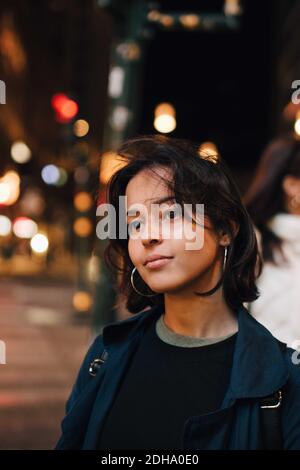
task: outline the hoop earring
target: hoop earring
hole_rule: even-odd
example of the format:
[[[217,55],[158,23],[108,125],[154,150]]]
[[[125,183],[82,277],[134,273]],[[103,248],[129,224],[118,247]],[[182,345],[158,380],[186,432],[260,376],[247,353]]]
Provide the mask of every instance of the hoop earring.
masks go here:
[[[135,267],[134,267],[131,274],[131,284],[134,290],[140,295],[147,297],[151,297],[157,295],[156,293],[154,294],[144,294],[137,289],[134,284],[133,278],[134,272],[135,272],[137,268]]]
[[[228,246],[225,246],[224,249],[223,265],[222,270],[222,278],[223,276],[225,271],[227,259],[228,251]]]
[[[222,269],[222,273],[220,278],[216,285],[211,289],[208,291],[200,293],[201,292],[194,292],[194,294],[201,296],[209,296],[215,293],[221,286],[223,282],[224,278],[224,274],[226,266],[228,250],[228,248],[229,247],[225,246],[224,251],[223,265]]]

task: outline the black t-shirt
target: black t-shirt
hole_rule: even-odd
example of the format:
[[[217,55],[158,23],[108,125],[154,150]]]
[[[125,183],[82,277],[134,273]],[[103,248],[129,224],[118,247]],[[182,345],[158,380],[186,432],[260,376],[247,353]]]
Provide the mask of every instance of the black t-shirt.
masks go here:
[[[131,360],[130,365],[121,383],[119,390],[106,419],[99,440],[98,449],[173,449],[181,449],[181,440],[185,421],[190,417],[207,413],[214,411],[220,407],[228,387],[231,371],[233,351],[237,333],[227,339],[210,345],[194,347],[185,347],[172,345],[162,341],[156,333],[155,321],[144,335],[138,347]]]

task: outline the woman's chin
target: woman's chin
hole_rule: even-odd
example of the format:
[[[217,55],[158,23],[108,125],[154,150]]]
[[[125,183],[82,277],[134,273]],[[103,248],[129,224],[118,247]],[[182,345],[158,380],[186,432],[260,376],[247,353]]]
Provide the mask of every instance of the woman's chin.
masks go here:
[[[152,291],[153,291],[158,294],[161,294],[174,293],[179,290],[180,290],[181,286],[182,285],[178,285],[178,282],[173,284],[172,284],[169,282],[161,282],[158,284],[152,282],[151,284],[148,284]]]

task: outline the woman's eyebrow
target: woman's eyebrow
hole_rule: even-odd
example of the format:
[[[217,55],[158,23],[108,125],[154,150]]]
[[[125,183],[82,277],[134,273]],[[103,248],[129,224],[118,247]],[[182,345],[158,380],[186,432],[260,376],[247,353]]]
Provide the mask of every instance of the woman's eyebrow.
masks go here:
[[[153,203],[161,203],[169,201],[175,200],[175,196],[166,196],[164,197],[153,201]]]
[[[175,200],[175,196],[166,196],[152,201],[152,203],[157,204],[158,204],[169,201],[173,201]],[[129,217],[136,216],[136,212],[138,209],[137,207],[136,209],[133,207],[126,212],[126,216]]]

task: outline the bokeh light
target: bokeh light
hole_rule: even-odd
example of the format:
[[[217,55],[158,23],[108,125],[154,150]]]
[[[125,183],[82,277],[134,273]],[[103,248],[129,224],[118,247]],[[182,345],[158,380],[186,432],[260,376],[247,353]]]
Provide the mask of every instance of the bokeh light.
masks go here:
[[[30,245],[33,251],[38,254],[43,254],[47,252],[49,246],[49,242],[47,236],[41,233],[37,233],[31,238]]]
[[[46,184],[53,185],[57,184],[60,178],[60,172],[59,168],[55,165],[51,164],[47,165],[42,169],[41,175],[43,180]]]
[[[7,205],[12,205],[18,200],[20,193],[20,177],[17,172],[13,171],[8,171],[0,180],[0,204]]]
[[[73,100],[63,93],[58,93],[52,96],[51,104],[55,112],[56,120],[60,123],[67,123],[71,121],[75,117],[78,112],[78,104]]]
[[[76,183],[80,184],[84,184],[88,182],[90,175],[89,171],[86,167],[80,166],[81,167],[77,167],[74,172],[74,179]]]
[[[82,238],[86,237],[90,235],[93,229],[93,225],[91,221],[86,217],[79,217],[74,223],[73,227],[76,235]]]
[[[190,29],[194,29],[198,27],[200,23],[200,18],[198,15],[194,14],[184,14],[179,17],[179,19],[181,23],[185,28]]]
[[[27,215],[36,216],[40,216],[43,212],[45,208],[45,201],[40,190],[36,188],[31,188],[33,189],[28,189],[24,192],[23,196],[20,201],[20,207],[23,213],[26,213]]]
[[[162,103],[157,105],[155,109],[155,113],[154,124],[153,124],[156,130],[161,133],[169,133],[175,130],[176,126],[176,112],[174,106],[169,103]]]
[[[59,177],[55,185],[60,187],[61,186],[65,185],[68,179],[68,175],[67,171],[63,168],[58,168],[59,170]]]
[[[10,234],[11,233],[12,225],[12,224],[9,218],[3,215],[0,215],[0,236],[6,236]]]
[[[17,141],[12,144],[11,149],[11,156],[14,161],[20,164],[23,164],[28,162],[31,158],[32,154],[30,149],[25,142],[21,141]]]
[[[83,191],[78,193],[77,193],[74,198],[74,205],[77,210],[81,212],[83,212],[87,211],[92,207],[93,201],[91,195],[88,193]]]
[[[36,223],[32,219],[25,217],[19,217],[14,220],[13,225],[13,232],[17,237],[22,238],[29,239],[33,237],[38,231],[38,227]]]
[[[90,309],[92,305],[92,299],[91,295],[87,292],[83,291],[79,291],[74,294],[73,299],[73,305],[75,309],[79,312],[84,312],[90,310]]]
[[[296,136],[300,136],[300,114],[299,110],[296,114],[296,119],[294,125],[294,127],[295,133],[298,135]]]
[[[89,130],[89,124],[86,120],[82,119],[79,119],[75,121],[73,128],[74,134],[78,137],[83,137],[88,134]]]
[[[7,204],[5,203],[9,200],[10,194],[10,189],[9,184],[4,182],[0,182],[0,204]]]

